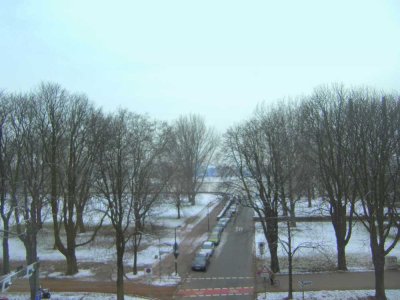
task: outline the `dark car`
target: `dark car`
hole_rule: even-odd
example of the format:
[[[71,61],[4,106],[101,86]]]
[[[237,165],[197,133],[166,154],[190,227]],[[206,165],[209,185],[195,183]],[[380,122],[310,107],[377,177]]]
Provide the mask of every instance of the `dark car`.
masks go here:
[[[201,252],[200,252],[196,254],[192,263],[192,270],[197,271],[206,271],[208,266],[209,260],[209,255]]]

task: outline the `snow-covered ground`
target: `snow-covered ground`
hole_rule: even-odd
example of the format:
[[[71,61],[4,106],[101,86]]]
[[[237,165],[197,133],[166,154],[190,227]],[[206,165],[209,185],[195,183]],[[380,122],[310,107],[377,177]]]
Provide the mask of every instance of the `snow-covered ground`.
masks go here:
[[[51,295],[51,299],[54,300],[115,300],[117,296],[113,295],[106,294],[88,293],[52,293]],[[8,298],[14,300],[24,300],[29,299],[29,295],[26,293],[11,293],[7,295]],[[143,298],[126,296],[123,298],[126,300],[144,300],[147,298]]]
[[[308,271],[319,271],[335,267],[336,261],[336,240],[333,225],[329,222],[297,222],[297,227],[292,228],[292,245],[293,249],[300,245],[305,246],[295,253],[294,269],[298,271],[305,271],[308,267]],[[353,271],[364,270],[370,270],[373,268],[369,241],[369,235],[365,228],[360,222],[356,222],[353,227],[351,238],[346,248],[346,256],[349,269]],[[319,202],[320,205],[308,208],[305,200],[298,203],[299,211],[299,215],[304,215],[317,214],[319,210],[324,215],[324,204]],[[255,238],[257,258],[262,258],[258,246],[261,241],[267,245],[260,223],[256,223],[256,229]],[[278,255],[282,264],[284,272],[287,255],[280,242],[278,246]],[[285,223],[279,223],[279,234],[282,241],[287,241],[287,231]],[[398,245],[391,251],[390,256],[395,256],[400,260],[400,245]],[[263,258],[268,259],[270,254],[267,247]],[[389,237],[388,241],[393,241]]]
[[[138,255],[138,264],[140,271],[135,276],[131,273],[126,274],[128,280],[134,280],[140,277],[144,278],[148,284],[161,286],[176,285],[181,281],[180,277],[173,274],[146,278],[143,269],[153,265],[160,260],[155,258],[161,252],[163,253],[172,252],[172,246],[175,240],[175,228],[178,242],[191,232],[192,228],[214,208],[218,204],[218,200],[217,196],[209,194],[199,194],[196,198],[196,205],[183,205],[181,212],[181,219],[177,219],[177,215],[176,208],[171,204],[163,204],[152,211],[148,219],[149,226],[158,227],[158,234],[152,234],[144,235],[142,243],[142,248]],[[77,248],[76,255],[79,262],[92,262],[115,263],[116,255],[113,235],[99,235],[94,242],[86,246]],[[65,259],[59,251],[53,249],[54,242],[52,232],[46,226],[38,235],[38,255],[41,260],[62,261]],[[69,300],[82,299],[86,300],[103,299],[111,300],[117,298],[113,295],[88,294],[82,293],[78,294],[74,293],[56,293],[52,295],[52,299],[64,299]],[[79,278],[85,280],[91,280],[94,275],[93,271],[89,269],[80,269],[78,274],[71,276],[66,276],[60,272],[53,272],[41,271],[41,277],[58,278]],[[11,260],[20,261],[25,261],[25,250],[23,244],[19,239],[14,237],[9,240],[10,252]],[[125,264],[132,265],[132,253],[128,245],[125,257]],[[6,295],[11,299],[19,300],[28,298],[27,294],[11,294]],[[92,213],[90,223],[95,222],[96,217]],[[86,238],[90,233],[79,235],[82,239]],[[125,297],[125,299],[134,300],[143,298]],[[187,225],[186,221],[190,218],[192,218],[191,222]],[[0,255],[2,255],[2,247],[0,247]]]
[[[138,262],[139,266],[147,266],[156,263],[155,257],[161,252],[171,252],[175,237],[175,227],[177,234],[177,241],[190,233],[192,228],[211,210],[218,204],[217,196],[209,194],[199,194],[196,199],[196,205],[186,205],[182,207],[181,215],[181,219],[177,219],[177,213],[172,204],[163,204],[154,209],[148,219],[148,223],[161,229],[158,234],[143,235],[142,248],[138,255]],[[103,262],[105,263],[115,261],[116,257],[116,253],[114,243],[114,236],[112,235],[98,235],[93,243],[83,247],[78,247],[76,251],[78,262]],[[58,251],[53,249],[54,241],[50,225],[39,232],[38,239],[38,255],[41,260],[62,261],[66,258]],[[25,249],[22,242],[18,238],[14,237],[9,240],[10,255],[11,260],[20,261],[25,261]],[[132,257],[131,245],[128,244],[124,262],[131,265]],[[90,270],[82,270],[75,276],[86,277],[91,277]],[[62,273],[51,273],[46,275],[52,277],[62,276]],[[79,235],[80,240],[88,237],[91,232]],[[193,223],[186,225],[185,222],[190,218],[195,218]],[[0,255],[2,255],[2,247],[0,247]]]

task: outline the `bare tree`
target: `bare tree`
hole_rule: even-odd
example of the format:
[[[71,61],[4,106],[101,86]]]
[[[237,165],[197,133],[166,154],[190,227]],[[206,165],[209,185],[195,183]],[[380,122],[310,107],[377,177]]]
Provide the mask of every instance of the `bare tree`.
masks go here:
[[[164,188],[166,180],[161,169],[162,164],[162,155],[165,150],[170,135],[168,128],[149,121],[147,117],[120,110],[116,115],[105,118],[102,128],[103,134],[102,146],[99,150],[96,186],[101,196],[105,199],[108,210],[108,215],[115,232],[117,259],[117,299],[124,299],[124,284],[123,280],[124,272],[123,259],[128,241],[134,237],[134,272],[137,272],[137,254],[147,214],[158,198]]]
[[[269,248],[271,260],[271,268],[274,273],[279,272],[279,263],[277,251],[278,245],[278,219],[279,197],[279,190],[272,179],[273,175],[273,169],[267,143],[263,132],[261,126],[257,120],[252,120],[243,125],[229,129],[225,137],[225,143],[224,147],[227,161],[233,166],[231,169],[234,173],[228,175],[231,179],[230,185],[230,189],[241,196],[241,204],[252,208],[259,217]]]
[[[345,249],[350,239],[352,230],[354,211],[354,205],[356,198],[356,192],[354,184],[354,180],[350,174],[352,143],[349,134],[350,121],[352,117],[348,109],[349,101],[347,93],[342,86],[334,86],[331,88],[321,88],[315,91],[310,100],[305,103],[302,109],[308,113],[304,117],[305,122],[307,123],[305,136],[309,143],[309,150],[312,154],[308,157],[315,160],[311,163],[318,167],[318,177],[325,192],[329,203],[331,219],[335,231],[337,246],[337,268],[340,270],[347,270]]]
[[[37,104],[35,94],[30,94],[13,96],[12,101],[12,126],[18,149],[15,167],[18,168],[14,171],[19,174],[18,186],[13,193],[16,226],[19,239],[23,242],[26,253],[26,262],[28,265],[37,262],[37,236],[43,224],[42,215],[42,210],[45,204],[48,191],[47,192],[48,169],[44,163],[44,156],[43,145],[39,136],[38,120],[36,117],[36,112]],[[35,299],[39,283],[39,278],[38,269],[35,269],[34,274],[29,278],[31,299]]]
[[[134,115],[129,120],[129,153],[128,155],[130,163],[129,182],[129,200],[133,205],[134,232],[133,239],[134,256],[133,267],[133,273],[137,275],[137,256],[145,224],[146,219],[151,209],[160,198],[161,193],[165,190],[171,174],[167,172],[168,161],[165,161],[168,157],[164,155],[170,143],[171,131],[169,127],[164,123],[150,122],[146,116]]]
[[[187,196],[189,201],[193,206],[195,203],[195,198],[202,184],[209,165],[217,146],[218,142],[217,137],[212,130],[207,128],[205,124],[204,119],[196,115],[191,115],[187,116],[181,116],[173,125],[176,144],[175,147],[175,153],[176,162],[182,170],[179,174],[183,175],[180,179],[184,184],[185,193]]]
[[[400,141],[399,137],[400,119],[400,99],[398,95],[386,95],[366,90],[360,90],[353,93],[353,100],[350,109],[354,116],[351,128],[351,135],[352,145],[355,149],[352,168],[352,175],[356,180],[356,187],[360,198],[361,212],[357,214],[362,223],[369,233],[370,239],[370,245],[375,272],[375,298],[380,299],[386,299],[384,280],[384,274],[385,258],[396,245],[400,238],[400,218],[395,204],[399,202],[400,170]]]
[[[133,203],[129,201],[128,191],[129,185],[129,172],[130,166],[128,157],[129,155],[129,141],[127,123],[128,113],[125,111],[120,111],[117,115],[104,118],[101,128],[103,133],[101,146],[98,150],[98,163],[96,180],[96,187],[100,196],[105,198],[107,209],[107,213],[115,232],[115,243],[117,255],[117,300],[124,300],[124,280],[123,282],[124,270],[123,258],[125,252],[126,244],[131,237],[130,226],[132,221],[133,207]]]
[[[78,266],[75,252],[77,247],[87,244],[93,240],[102,223],[102,218],[90,237],[85,241],[78,243],[76,239],[79,228],[78,220],[82,217],[82,211],[88,199],[91,182],[91,174],[94,162],[94,151],[97,146],[89,143],[95,133],[88,125],[96,119],[94,109],[84,96],[71,95],[57,84],[42,83],[37,94],[36,113],[39,119],[39,132],[43,145],[45,162],[49,169],[50,203],[52,211],[55,244],[55,248],[65,256],[67,264],[66,274],[71,275],[78,272]],[[65,244],[61,236],[63,229],[66,236]]]
[[[11,191],[10,190],[11,186],[10,169],[14,160],[15,152],[12,146],[13,142],[10,126],[10,121],[9,117],[11,113],[10,110],[10,105],[8,97],[0,93],[0,212],[3,225],[3,229],[1,233],[2,239],[3,256],[2,259],[2,273],[6,274],[10,272],[10,257],[8,240],[10,235],[10,220],[13,210],[13,204],[10,198]]]
[[[61,196],[58,206],[61,207],[60,214],[60,222],[64,226],[56,225],[57,228],[61,228],[65,231],[66,239],[65,244],[60,238],[57,244],[58,250],[66,257],[67,263],[67,270],[66,274],[71,275],[78,272],[78,268],[76,256],[76,248],[87,244],[93,241],[103,221],[104,215],[96,226],[89,238],[79,243],[77,241],[77,234],[84,229],[83,218],[83,214],[85,206],[90,198],[90,190],[92,183],[92,172],[94,167],[96,146],[93,142],[96,132],[89,126],[95,126],[96,118],[96,112],[85,96],[79,95],[70,95],[68,99],[64,117],[64,133],[62,141],[62,154],[59,159],[60,171],[60,192]]]

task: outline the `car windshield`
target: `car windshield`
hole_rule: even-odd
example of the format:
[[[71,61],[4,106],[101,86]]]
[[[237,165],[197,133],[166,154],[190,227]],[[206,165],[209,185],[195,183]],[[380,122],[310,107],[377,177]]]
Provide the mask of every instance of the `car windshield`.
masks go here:
[[[204,264],[205,262],[206,261],[204,256],[196,256],[194,260],[194,264]]]
[[[213,248],[213,244],[211,243],[204,243],[202,247],[204,249],[212,249]]]
[[[196,255],[196,257],[206,257],[208,254],[204,252],[198,252]]]

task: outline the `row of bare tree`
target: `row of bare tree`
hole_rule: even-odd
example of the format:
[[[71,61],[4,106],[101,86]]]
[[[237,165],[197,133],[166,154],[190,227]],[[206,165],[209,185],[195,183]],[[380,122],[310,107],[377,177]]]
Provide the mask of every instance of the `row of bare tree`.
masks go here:
[[[68,275],[78,271],[75,249],[92,241],[107,217],[115,233],[117,259],[117,281],[118,299],[123,299],[123,259],[127,242],[133,240],[134,256],[133,271],[137,272],[137,253],[150,209],[166,196],[173,198],[179,215],[183,197],[193,203],[204,178],[207,167],[217,146],[217,136],[206,127],[202,118],[193,115],[180,118],[171,125],[123,110],[110,114],[105,114],[90,103],[84,95],[71,94],[56,84],[43,84],[33,93],[0,95],[0,211],[2,220],[3,262],[3,273],[10,272],[8,240],[11,234],[15,234],[25,243],[27,264],[37,261],[37,236],[43,225],[43,217],[48,208],[51,213],[55,246],[66,258]],[[250,120],[227,130],[222,148],[224,168],[228,173],[232,192],[239,194],[244,204],[252,207],[259,216],[269,247],[272,271],[276,272],[280,270],[277,250],[279,238],[278,219],[281,210],[285,216],[294,217],[296,200],[305,194],[311,201],[316,191],[328,201],[337,242],[337,267],[341,270],[347,269],[345,248],[351,237],[352,226],[355,220],[361,221],[370,234],[370,243],[376,278],[376,297],[385,300],[384,277],[385,257],[400,239],[400,223],[397,207],[399,200],[400,150],[400,101],[398,95],[380,93],[366,89],[345,89],[342,85],[318,88],[312,95],[298,102],[282,103],[274,107],[259,106]],[[89,203],[94,203],[100,217],[98,224],[91,224],[91,234],[87,240],[77,239],[78,233],[85,231],[85,211]],[[34,300],[35,276],[31,280],[31,296]],[[295,220],[290,218],[290,226],[295,226]]]
[[[316,191],[329,202],[329,210],[337,241],[337,269],[347,271],[346,256],[346,246],[350,239],[354,221],[359,220],[369,232],[372,257],[375,270],[376,299],[385,299],[384,276],[385,257],[396,245],[400,237],[400,221],[398,209],[400,198],[400,96],[366,89],[347,89],[339,84],[316,89],[313,94],[296,102],[282,103],[272,107],[259,106],[251,119],[228,130],[224,139],[224,159],[231,181],[231,188],[239,194],[244,204],[252,207],[259,216],[269,248],[271,260],[271,269],[275,272],[279,272],[278,248],[278,218],[280,210],[290,217],[294,217],[296,200],[305,195],[310,199]],[[295,226],[294,218],[289,224]],[[291,287],[288,298],[292,297]]]
[[[217,146],[217,139],[213,131],[207,128],[202,118],[194,115],[181,117],[172,124],[152,120],[148,117],[123,110],[114,113],[106,114],[89,102],[85,96],[70,93],[57,84],[43,83],[34,92],[23,94],[0,94],[0,211],[2,222],[3,274],[10,272],[10,256],[8,242],[10,236],[18,236],[25,245],[27,265],[37,261],[38,232],[43,228],[46,212],[51,213],[54,235],[54,245],[66,258],[66,274],[71,275],[78,272],[76,248],[92,242],[107,217],[114,231],[117,257],[117,299],[123,299],[123,259],[127,242],[133,239],[134,249],[133,271],[137,273],[137,253],[150,209],[166,195],[173,196],[179,212],[182,199],[186,197],[193,204],[210,160]],[[84,215],[89,205],[96,208],[98,222],[90,225],[90,234],[86,240],[78,239],[78,234],[85,231],[88,225]],[[35,299],[37,276],[31,276],[31,299]]]

